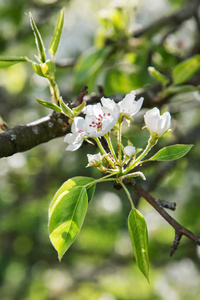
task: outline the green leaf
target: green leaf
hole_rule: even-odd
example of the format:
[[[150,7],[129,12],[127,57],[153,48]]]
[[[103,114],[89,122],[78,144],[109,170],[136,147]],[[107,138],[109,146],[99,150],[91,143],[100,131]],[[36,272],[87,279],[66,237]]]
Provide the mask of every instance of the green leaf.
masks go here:
[[[65,190],[57,199],[52,208],[51,214],[49,216],[49,236],[52,243],[56,250],[57,250],[58,254],[59,261],[61,261],[62,257],[67,250],[74,241],[81,229],[85,216],[87,210],[88,202],[88,198],[86,188],[79,186],[75,186],[69,190]]]
[[[43,106],[51,109],[61,113],[62,112],[60,107],[50,102],[42,100],[36,97],[37,102]]]
[[[167,84],[169,81],[169,79],[164,75],[157,70],[153,67],[148,67],[148,70],[151,76],[157,80],[164,84]]]
[[[55,70],[55,63],[51,60],[47,60],[46,62],[40,65],[41,67],[42,72],[44,76],[48,78],[54,76]]]
[[[45,77],[45,76],[42,71],[41,64],[39,64],[33,63],[32,66],[33,70],[36,74],[40,76]]]
[[[40,61],[43,63],[46,61],[45,47],[44,46],[42,38],[38,29],[33,19],[31,12],[29,12],[30,21],[33,32],[35,36],[35,40],[38,51]]]
[[[52,60],[48,60],[44,63],[40,64],[34,63],[33,62],[32,67],[34,71],[34,72],[40,76],[48,78],[50,78],[54,77],[55,69],[55,64]]]
[[[128,220],[128,227],[132,245],[136,261],[139,268],[149,282],[149,265],[148,244],[148,233],[146,223],[144,218],[141,213],[137,210],[136,209],[132,209],[129,215]]]
[[[54,197],[50,205],[49,210],[49,214],[51,214],[52,210],[53,207],[58,198],[63,192],[68,191],[73,188],[78,186],[80,187],[84,187],[88,184],[93,182],[95,179],[88,177],[77,176],[70,179],[63,183],[63,185],[59,188]],[[94,194],[96,185],[94,182],[94,184],[88,187],[86,187],[86,189],[88,197],[88,202],[90,202]]]
[[[176,144],[178,145],[174,145],[166,147],[157,152],[154,156],[149,159],[149,160],[164,161],[169,161],[176,160],[186,155],[190,150],[193,146],[194,145],[190,145]]]
[[[111,50],[111,48],[107,47],[99,49],[92,47],[84,52],[79,58],[76,64],[75,69],[75,73],[74,82],[75,86],[81,86],[87,84],[88,86],[90,82],[91,85],[93,85],[97,75],[105,61],[106,57],[107,57]]]
[[[79,115],[82,111],[83,109],[86,105],[87,104],[86,101],[84,101],[78,106],[77,106],[74,108],[72,110],[75,116]]]
[[[8,67],[18,63],[21,62],[29,61],[30,60],[26,57],[20,56],[22,57],[14,57],[16,56],[7,57],[2,56],[1,58],[0,56],[0,68]]]
[[[181,84],[188,80],[188,79],[200,69],[200,55],[197,55],[182,62],[176,66],[175,67],[173,70],[172,75],[173,81],[177,86],[177,84]]]
[[[104,86],[106,94],[111,94],[116,92],[121,93],[128,93],[131,89],[132,91],[133,81],[130,75],[125,72],[115,68],[116,69],[110,70],[108,69],[105,75],[104,80],[103,86]]]
[[[53,56],[55,56],[55,54],[57,50],[59,44],[62,31],[64,22],[64,8],[63,8],[60,13],[59,16],[57,24],[53,35],[49,49],[49,53]]]
[[[62,111],[67,117],[72,118],[75,116],[75,115],[71,109],[70,109],[68,105],[66,105],[63,101],[61,96],[60,99],[60,104]]]

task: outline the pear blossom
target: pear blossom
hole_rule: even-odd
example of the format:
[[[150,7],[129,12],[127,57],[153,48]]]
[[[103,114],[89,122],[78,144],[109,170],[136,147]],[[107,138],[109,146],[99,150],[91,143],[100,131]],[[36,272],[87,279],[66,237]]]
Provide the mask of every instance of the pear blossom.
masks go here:
[[[89,154],[87,154],[88,159],[88,163],[87,167],[92,166],[99,166],[101,164],[101,160],[102,158],[100,152],[97,154],[93,154],[95,155]]]
[[[89,105],[84,108],[84,113],[86,114],[85,119],[85,131],[87,136],[90,137],[99,137],[104,135],[110,131],[118,120],[120,112],[120,110],[113,100],[109,99],[101,98],[101,100],[102,106],[100,103],[93,105]]]
[[[144,116],[144,120],[147,127],[151,134],[156,134],[157,137],[160,137],[170,128],[171,124],[171,116],[169,112],[165,112],[161,117],[160,112],[160,111],[158,108],[154,107],[154,108],[146,112]]]
[[[124,152],[128,157],[132,157],[136,152],[136,148],[132,146],[127,146],[124,148]]]
[[[71,127],[72,133],[67,134],[64,139],[64,143],[65,141],[68,145],[66,149],[68,151],[74,151],[81,147],[85,137],[85,120],[81,117],[75,117]]]
[[[142,96],[139,100],[135,101],[135,96],[136,96],[134,91],[132,91],[124,97],[118,104],[120,108],[120,113],[123,114],[127,115],[129,118],[134,116],[141,108],[143,103],[144,98]]]
[[[86,115],[85,118],[81,117],[75,117],[71,127],[72,133],[67,134],[64,140],[68,145],[66,150],[70,151],[74,151],[78,149],[82,144],[85,138],[90,137],[99,137],[104,135],[110,131],[118,120],[120,112],[119,106],[115,104],[114,100],[109,99],[101,98],[102,106],[100,103],[93,105],[89,105],[85,107],[83,111]]]

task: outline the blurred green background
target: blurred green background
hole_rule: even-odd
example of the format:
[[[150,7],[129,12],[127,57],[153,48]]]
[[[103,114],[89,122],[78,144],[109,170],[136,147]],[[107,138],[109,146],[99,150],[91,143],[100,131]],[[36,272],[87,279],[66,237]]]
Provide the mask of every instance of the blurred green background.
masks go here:
[[[199,268],[200,264],[200,250],[194,243],[183,237],[179,248],[172,258],[168,257],[174,236],[174,230],[141,198],[138,207],[145,217],[149,231],[149,246],[151,267],[150,274],[150,284],[148,284],[136,266],[127,229],[127,217],[130,210],[130,206],[123,191],[118,191],[110,184],[102,184],[98,186],[93,200],[90,204],[83,227],[77,239],[59,263],[56,252],[52,246],[48,237],[47,218],[48,207],[54,194],[61,184],[72,176],[82,175],[97,178],[102,175],[94,168],[84,168],[87,164],[87,153],[95,153],[95,148],[91,145],[84,146],[76,152],[66,152],[62,137],[28,151],[0,160],[0,300],[7,300],[154,300],[198,300],[200,292]],[[167,73],[181,58],[189,53],[197,37],[194,20],[189,20],[184,23],[167,38],[163,44],[159,42],[160,35],[166,33],[158,32],[153,36],[136,40],[130,38],[130,33],[169,13],[182,8],[187,1],[175,0],[94,1],[90,0],[46,1],[0,0],[0,55],[25,55],[32,59],[36,53],[33,35],[29,23],[28,12],[31,11],[46,44],[48,48],[60,8],[65,7],[65,25],[55,62],[64,64],[68,61],[78,60],[76,66],[57,67],[57,81],[65,101],[75,99],[85,84],[89,86],[89,93],[97,91],[97,85],[101,84],[109,97],[114,93],[125,93],[154,83],[147,71],[150,50],[155,49],[150,64]],[[171,213],[180,223],[195,233],[200,234],[200,220],[199,216],[200,198],[200,176],[199,169],[200,137],[195,137],[195,146],[187,156],[171,166],[166,165],[167,170],[151,188],[152,195],[159,198],[177,202],[177,210]],[[5,69],[0,69],[0,114],[9,126],[31,122],[48,114],[49,110],[39,106],[35,100],[36,96],[42,99],[50,99],[47,81],[34,74],[30,65],[21,63]],[[195,92],[175,96],[170,98],[165,108],[169,108],[173,118],[172,132],[160,141],[158,146],[165,145],[169,140],[175,143],[179,136],[186,135],[192,129],[199,125],[200,107],[199,93]],[[142,147],[148,137],[147,131],[142,130],[144,108],[136,119],[136,125],[125,131],[125,136],[131,138],[137,147]],[[160,172],[163,164],[156,163],[147,166],[144,172],[147,178],[147,183],[140,183],[145,187],[154,178],[155,172]],[[106,51],[110,45],[116,50],[108,57]]]

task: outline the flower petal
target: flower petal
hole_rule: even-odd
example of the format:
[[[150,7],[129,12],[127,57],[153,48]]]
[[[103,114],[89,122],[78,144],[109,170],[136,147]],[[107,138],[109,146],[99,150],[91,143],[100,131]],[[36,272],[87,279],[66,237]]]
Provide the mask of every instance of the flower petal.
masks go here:
[[[74,133],[70,133],[65,136],[64,141],[65,142],[68,144],[66,150],[69,151],[74,151],[78,149],[82,145],[85,135],[85,133],[83,132],[80,133],[76,132]]]

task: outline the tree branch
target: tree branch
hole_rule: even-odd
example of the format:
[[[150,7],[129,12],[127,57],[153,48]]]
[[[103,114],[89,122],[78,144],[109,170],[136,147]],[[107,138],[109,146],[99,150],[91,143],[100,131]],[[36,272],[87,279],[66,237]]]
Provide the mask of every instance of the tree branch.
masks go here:
[[[175,251],[177,248],[182,236],[184,235],[193,241],[200,246],[200,236],[197,235],[187,229],[180,224],[165,211],[157,202],[155,198],[154,198],[147,192],[137,183],[134,180],[130,182],[129,183],[136,193],[143,197],[146,201],[150,203],[166,221],[174,228],[175,232],[175,238],[171,248],[170,256],[172,256]]]
[[[63,136],[70,132],[70,127],[68,123],[68,118],[61,114],[54,112],[48,116],[31,123],[23,125],[19,125],[7,128],[4,132],[0,134],[0,158],[7,157],[16,153],[26,151],[38,145],[49,141],[55,138]],[[139,99],[140,97],[144,97],[144,102],[143,107],[150,108],[154,106],[159,106],[168,100],[159,96],[162,86],[160,83],[155,83],[155,84],[146,88],[136,90],[136,99]],[[86,86],[81,91],[75,102],[70,105],[71,108],[75,107],[75,104],[79,104],[83,100],[87,100],[87,103],[90,104],[98,103],[103,95],[93,95],[87,96],[83,99],[87,92]],[[187,82],[196,86],[200,84],[199,74],[197,73]],[[118,102],[123,98],[123,95],[116,94],[111,98]]]
[[[24,125],[19,125],[8,128],[4,132],[0,134],[0,158],[10,156],[18,152],[26,151],[38,145],[49,141],[57,137],[63,136],[70,131],[70,127],[68,123],[67,124],[68,119],[64,115],[57,113],[53,112],[52,114],[48,116],[31,123]]]
[[[153,34],[162,28],[166,26],[174,27],[175,26],[179,25],[183,22],[189,19],[195,15],[198,8],[200,4],[200,1],[198,0],[192,0],[194,1],[189,1],[189,4],[185,7],[182,9],[168,16],[162,18],[139,30],[135,31],[135,34],[134,32],[133,37],[137,38],[145,34],[149,34],[151,35]]]

